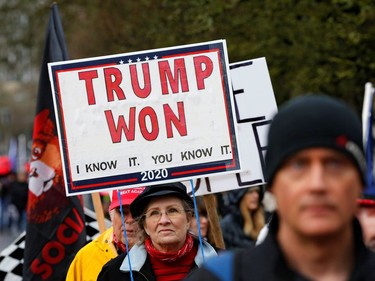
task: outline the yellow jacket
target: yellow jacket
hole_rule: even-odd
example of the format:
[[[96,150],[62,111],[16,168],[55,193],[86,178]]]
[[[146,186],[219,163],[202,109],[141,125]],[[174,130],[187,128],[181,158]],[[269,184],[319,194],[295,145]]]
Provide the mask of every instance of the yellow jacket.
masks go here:
[[[94,240],[89,243],[80,249],[71,263],[66,277],[66,281],[96,281],[99,274],[102,268],[108,261],[112,259],[118,255],[115,247],[112,242],[113,236],[113,228],[111,227],[104,232]]]

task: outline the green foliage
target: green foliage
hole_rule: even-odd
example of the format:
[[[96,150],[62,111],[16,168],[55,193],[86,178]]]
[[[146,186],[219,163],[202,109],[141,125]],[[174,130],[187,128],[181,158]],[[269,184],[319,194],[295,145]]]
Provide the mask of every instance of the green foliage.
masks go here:
[[[71,58],[81,58],[144,50],[226,38],[230,63],[260,57],[266,57],[277,101],[282,102],[294,96],[306,93],[319,92],[344,98],[360,112],[362,106],[364,85],[368,81],[375,82],[375,28],[375,2],[371,0],[265,0],[261,1],[231,0],[142,0],[133,1],[112,0],[66,0],[58,3],[62,18]],[[43,40],[48,15],[46,8],[52,1],[40,1],[31,8],[29,1],[13,0],[32,18],[37,15],[37,19],[30,21],[30,26],[23,35],[25,42],[29,42],[28,47],[41,49],[42,43],[36,47],[35,43]]]

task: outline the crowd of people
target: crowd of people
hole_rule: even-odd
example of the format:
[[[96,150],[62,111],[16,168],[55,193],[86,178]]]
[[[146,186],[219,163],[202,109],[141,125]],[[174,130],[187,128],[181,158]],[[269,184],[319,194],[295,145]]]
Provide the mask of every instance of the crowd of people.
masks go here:
[[[113,191],[107,207],[112,226],[92,241],[81,248],[70,265],[66,278],[70,281],[89,280],[155,280],[159,281],[180,280],[375,280],[375,197],[366,193],[369,187],[365,176],[366,172],[361,123],[356,113],[343,101],[323,95],[308,95],[293,99],[280,107],[273,119],[268,134],[268,145],[265,157],[265,186],[253,186],[234,189],[217,195],[217,207],[224,244],[223,248],[217,247],[212,239],[214,235],[203,197],[190,197],[185,185],[179,182],[161,184]],[[12,175],[1,179],[1,227],[14,227],[24,229],[27,198],[27,174]],[[4,210],[18,214],[4,216]]]
[[[262,242],[253,247],[247,247],[239,251],[229,251],[218,257],[208,260],[203,267],[192,273],[186,280],[354,280],[375,280],[375,253],[370,249],[371,243],[366,229],[371,226],[363,222],[368,220],[368,211],[365,216],[359,212],[359,204],[364,204],[362,197],[366,186],[364,153],[362,137],[362,128],[360,120],[353,110],[343,102],[323,95],[310,95],[294,99],[281,107],[273,119],[268,134],[268,145],[265,160],[265,176],[267,183],[267,190],[273,194],[278,206],[266,228],[268,232]]]
[[[121,193],[123,214],[125,225],[121,224],[121,218],[119,198],[114,191],[109,211],[113,227],[78,252],[70,267],[67,280],[220,280],[250,280],[280,280],[375,280],[375,199],[366,195],[364,191],[366,186],[364,153],[362,137],[361,123],[353,110],[340,100],[322,95],[310,95],[294,99],[281,107],[273,120],[268,133],[268,147],[265,159],[266,166],[265,170],[266,186],[253,186],[232,190],[219,195],[225,198],[225,212],[218,212],[225,248],[217,248],[210,239],[210,221],[202,197],[193,199],[188,194],[184,185],[178,182],[148,186]],[[274,198],[275,207],[267,209],[265,195]]]
[[[19,233],[25,230],[26,226],[26,210],[28,195],[28,175],[26,170],[23,170],[17,173],[13,171],[9,171],[9,173],[4,174],[0,176],[0,231],[3,232],[9,231],[15,233]]]

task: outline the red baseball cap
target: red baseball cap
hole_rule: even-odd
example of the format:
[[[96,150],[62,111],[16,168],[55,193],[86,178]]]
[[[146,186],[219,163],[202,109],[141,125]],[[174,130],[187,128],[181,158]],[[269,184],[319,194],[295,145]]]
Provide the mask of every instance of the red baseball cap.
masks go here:
[[[142,193],[145,188],[146,187],[141,187],[137,188],[132,188],[120,190],[121,202],[122,205],[130,205],[139,194]],[[109,207],[109,211],[110,211],[120,206],[120,201],[118,197],[118,191],[113,189],[112,194],[112,199],[111,203]]]
[[[375,207],[375,200],[371,199],[361,198],[363,199],[357,199],[357,202],[359,206],[364,207]]]

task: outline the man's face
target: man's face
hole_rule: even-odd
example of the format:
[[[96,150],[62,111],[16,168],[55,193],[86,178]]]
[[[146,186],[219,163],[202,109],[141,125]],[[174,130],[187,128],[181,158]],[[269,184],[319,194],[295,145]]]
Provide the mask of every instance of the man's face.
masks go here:
[[[334,150],[325,148],[312,148],[302,150],[294,155],[280,168],[275,176],[271,189],[276,198],[278,212],[280,219],[280,228],[288,229],[289,233],[293,233],[301,237],[326,237],[339,234],[346,228],[351,225],[351,221],[356,214],[357,207],[356,200],[360,195],[362,188],[361,178],[354,164],[343,154]]]
[[[129,206],[123,206],[122,210],[123,212],[127,237],[128,241],[129,248],[131,248],[137,241],[138,240],[137,235],[138,229],[138,225],[134,220],[132,216],[130,211]],[[114,215],[112,221],[113,229],[115,236],[125,244],[124,231],[124,229],[122,225],[121,213],[119,208],[115,208],[114,211]]]
[[[364,206],[359,208],[358,216],[357,216],[361,224],[363,232],[364,240],[365,244],[372,250],[375,251],[375,206]]]

